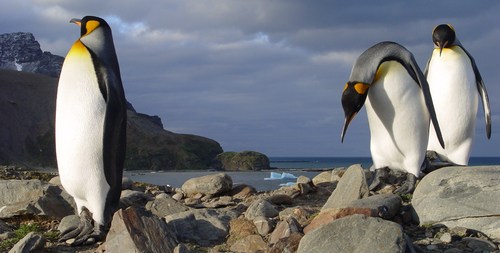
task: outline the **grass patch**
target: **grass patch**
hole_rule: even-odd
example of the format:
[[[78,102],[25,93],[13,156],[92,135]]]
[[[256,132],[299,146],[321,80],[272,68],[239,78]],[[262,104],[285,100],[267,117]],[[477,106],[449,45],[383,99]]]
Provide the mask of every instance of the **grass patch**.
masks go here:
[[[28,233],[33,232],[39,232],[41,229],[39,225],[37,224],[21,224],[19,228],[14,231],[15,236],[12,238],[7,239],[0,242],[0,250],[4,251],[5,250],[9,250],[20,240],[25,237]]]

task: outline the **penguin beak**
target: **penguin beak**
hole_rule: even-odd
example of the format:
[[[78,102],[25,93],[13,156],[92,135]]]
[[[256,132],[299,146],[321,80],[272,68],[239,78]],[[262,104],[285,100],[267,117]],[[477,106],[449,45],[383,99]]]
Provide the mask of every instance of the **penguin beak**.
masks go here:
[[[81,26],[81,19],[78,19],[74,18],[70,20],[70,23],[73,23],[79,26]]]
[[[353,118],[357,115],[357,112],[353,112],[351,115],[347,116],[346,116],[343,127],[341,135],[341,143],[343,143],[344,137],[348,127]]]
[[[441,56],[443,48],[444,48],[448,45],[448,41],[443,41],[445,42],[438,42],[438,46],[440,50],[440,56]]]

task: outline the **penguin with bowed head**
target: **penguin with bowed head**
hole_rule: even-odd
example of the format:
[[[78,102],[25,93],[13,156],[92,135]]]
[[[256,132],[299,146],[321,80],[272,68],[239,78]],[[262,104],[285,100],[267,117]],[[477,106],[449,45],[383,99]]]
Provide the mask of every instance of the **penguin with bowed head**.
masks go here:
[[[478,109],[478,97],[481,97],[484,111],[487,139],[491,138],[491,118],[489,101],[487,91],[474,59],[462,45],[458,39],[454,28],[448,24],[440,24],[433,29],[432,37],[435,47],[427,64],[425,72],[434,104],[437,118],[439,120],[446,148],[440,146],[432,127],[427,150],[436,152],[438,158],[443,162],[455,165],[468,165],[470,153],[474,139],[477,113]]]
[[[120,74],[119,66],[113,42],[111,29],[104,19],[92,16],[86,16],[82,19],[73,19],[69,21],[80,26],[80,38],[73,44],[64,61],[58,85],[56,108],[56,155],[61,182],[64,188],[75,200],[80,221],[79,226],[72,230],[63,232],[60,237],[61,242],[74,238],[72,245],[89,244],[104,239],[113,213],[118,209],[124,163],[126,139],[126,102]]]
[[[370,135],[370,149],[374,167],[376,171],[374,178],[369,188],[373,191],[380,184],[382,179],[387,176],[387,169],[402,171],[406,172],[406,180],[394,193],[408,193],[413,191],[423,165],[429,134],[429,120],[433,122],[438,138],[443,146],[440,129],[436,117],[427,82],[410,51],[395,42],[381,42],[371,47],[361,54],[353,66],[350,77],[343,91],[341,100],[345,115],[345,119],[341,135],[341,141],[343,142],[345,134],[350,123],[362,107],[366,105]]]

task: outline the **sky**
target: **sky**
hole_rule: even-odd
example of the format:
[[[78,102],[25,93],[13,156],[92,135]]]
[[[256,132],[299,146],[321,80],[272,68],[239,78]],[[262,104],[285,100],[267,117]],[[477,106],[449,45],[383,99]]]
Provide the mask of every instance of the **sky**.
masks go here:
[[[492,0],[477,1],[389,1],[217,0],[212,1],[192,0],[105,0],[70,1],[66,0],[4,0],[0,9],[0,33],[21,32],[32,32],[44,51],[64,56],[79,35],[79,29],[68,21],[72,18],[80,18],[86,15],[99,16],[107,20],[112,28],[126,96],[138,112],[160,116],[166,129],[178,133],[201,135],[216,140],[225,151],[253,150],[272,156],[369,156],[369,130],[364,108],[350,125],[343,144],[340,138],[344,115],[340,101],[342,90],[348,78],[355,59],[366,49],[376,43],[389,40],[397,42],[409,49],[423,70],[433,48],[431,33],[435,25],[449,23],[455,27],[458,38],[475,59],[489,93],[492,113],[492,136],[490,141],[486,137],[481,104],[472,156],[500,156],[500,24],[500,2]]]

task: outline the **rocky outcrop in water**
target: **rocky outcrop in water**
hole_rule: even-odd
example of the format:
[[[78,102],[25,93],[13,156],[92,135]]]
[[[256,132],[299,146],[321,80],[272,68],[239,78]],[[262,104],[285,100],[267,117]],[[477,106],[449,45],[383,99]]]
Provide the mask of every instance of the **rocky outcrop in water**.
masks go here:
[[[2,34],[0,36],[0,68],[48,75],[54,77],[58,77],[61,71],[62,65],[64,58],[60,56],[51,54],[50,52],[43,52],[40,47],[40,44],[35,39],[32,33],[22,32]]]

